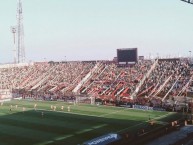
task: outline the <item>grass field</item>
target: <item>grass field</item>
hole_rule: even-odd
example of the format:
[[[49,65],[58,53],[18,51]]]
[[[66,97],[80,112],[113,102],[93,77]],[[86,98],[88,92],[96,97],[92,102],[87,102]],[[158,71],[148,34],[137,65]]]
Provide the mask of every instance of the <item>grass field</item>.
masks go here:
[[[15,100],[8,102],[4,102],[0,107],[0,145],[33,145],[31,144],[40,145],[60,144],[70,145],[74,145],[81,144],[86,141],[108,133],[120,133],[129,130],[134,132],[146,124],[149,118],[156,120],[160,123],[167,123],[171,118],[175,118],[178,114],[174,113],[153,111],[146,111],[136,110],[125,108],[112,107],[104,106],[88,105],[78,104],[80,105],[69,104],[62,102],[56,102],[52,101],[48,102],[38,101]],[[54,112],[51,108],[51,105],[56,106],[56,110]],[[34,108],[34,104],[37,104],[36,111]],[[70,106],[70,112],[68,112],[68,106]],[[61,106],[65,107],[62,111]],[[10,112],[11,105],[12,107]]]

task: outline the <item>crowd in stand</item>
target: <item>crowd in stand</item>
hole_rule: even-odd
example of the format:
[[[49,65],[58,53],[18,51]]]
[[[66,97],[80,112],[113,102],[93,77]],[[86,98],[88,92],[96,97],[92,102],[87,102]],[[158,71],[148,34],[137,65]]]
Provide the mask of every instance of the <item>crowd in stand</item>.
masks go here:
[[[146,79],[139,93],[138,92],[138,97],[146,95],[144,96],[149,99],[157,98],[161,98],[162,101],[166,98],[174,96],[183,95],[185,95],[185,91],[180,93],[180,92],[185,85],[190,81],[192,74],[191,70],[188,64],[188,62],[176,60],[174,61],[159,61],[149,77],[149,78]]]
[[[15,97],[21,96],[24,98],[28,98],[59,99],[65,100],[66,98],[75,99],[74,95],[87,95],[106,102],[136,102],[142,104],[152,102],[158,100],[159,103],[167,98],[174,96],[184,95],[187,87],[191,85],[192,70],[190,68],[187,61],[179,60],[153,60],[143,60],[135,64],[119,67],[116,63],[112,62],[64,62],[56,63],[54,62],[50,63],[46,62],[42,63],[34,63],[33,65],[7,68],[0,68],[0,89],[11,89]]]

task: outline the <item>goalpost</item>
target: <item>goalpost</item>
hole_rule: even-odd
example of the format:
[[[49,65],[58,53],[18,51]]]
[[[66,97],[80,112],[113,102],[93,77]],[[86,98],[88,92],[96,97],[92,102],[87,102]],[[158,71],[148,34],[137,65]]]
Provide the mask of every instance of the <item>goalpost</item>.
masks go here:
[[[3,101],[10,101],[12,98],[12,92],[8,89],[0,89],[0,99],[1,103]]]
[[[75,102],[76,104],[80,103],[84,103],[94,105],[95,103],[95,97],[91,95],[75,95]]]

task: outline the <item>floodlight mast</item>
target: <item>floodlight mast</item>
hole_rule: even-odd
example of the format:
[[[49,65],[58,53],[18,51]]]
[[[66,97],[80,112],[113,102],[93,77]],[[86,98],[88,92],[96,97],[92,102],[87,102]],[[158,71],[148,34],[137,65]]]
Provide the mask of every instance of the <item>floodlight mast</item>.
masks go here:
[[[14,45],[13,51],[14,61],[13,59],[14,63],[17,63],[17,59],[16,46],[16,33],[17,29],[16,31],[16,26],[12,26],[11,29],[11,31],[13,35],[13,39]]]
[[[17,41],[17,58],[18,56],[17,61],[18,63],[22,63],[25,62],[25,53],[24,40],[24,36],[23,21],[22,8],[22,4],[21,0],[18,0],[17,15],[17,38],[18,36]]]
[[[181,1],[191,4],[193,4],[193,0],[181,0]]]

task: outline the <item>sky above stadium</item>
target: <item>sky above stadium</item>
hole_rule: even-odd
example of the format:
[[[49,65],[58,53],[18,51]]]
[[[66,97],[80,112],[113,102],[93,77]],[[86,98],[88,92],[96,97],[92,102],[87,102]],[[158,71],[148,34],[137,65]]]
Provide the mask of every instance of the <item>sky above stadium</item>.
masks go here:
[[[178,56],[190,56],[190,52],[193,48],[192,37],[193,39],[193,5],[177,0],[27,0],[23,1],[23,20],[25,37],[24,40],[27,61],[43,61],[82,60],[111,60],[116,54],[116,48],[129,48],[138,47],[138,54],[147,57],[163,56],[167,57]],[[13,62],[13,36],[9,27],[17,24],[16,18],[17,0],[0,0],[0,7],[0,63]]]

